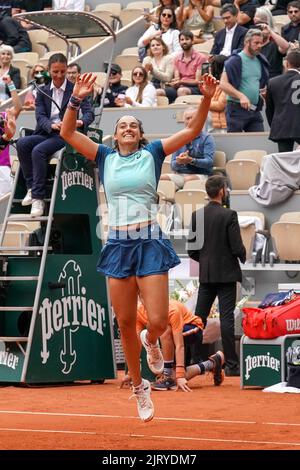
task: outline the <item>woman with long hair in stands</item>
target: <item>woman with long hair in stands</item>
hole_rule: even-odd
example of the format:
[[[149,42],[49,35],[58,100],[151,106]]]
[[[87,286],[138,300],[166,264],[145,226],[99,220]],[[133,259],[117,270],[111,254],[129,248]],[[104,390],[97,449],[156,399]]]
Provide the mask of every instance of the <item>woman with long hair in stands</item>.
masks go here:
[[[149,55],[144,58],[143,65],[149,76],[152,84],[156,89],[157,96],[167,96],[171,104],[175,100],[177,95],[176,90],[171,87],[166,87],[164,83],[168,83],[172,80],[174,73],[174,61],[172,56],[168,53],[168,49],[162,38],[156,37],[151,40],[149,46]]]
[[[150,107],[157,106],[156,90],[153,85],[154,84],[148,82],[148,76],[147,72],[144,67],[140,66],[136,66],[132,71],[132,84],[125,92],[124,97],[117,97],[115,101],[117,106],[134,107],[144,107],[148,106]]]
[[[144,49],[148,49],[151,40],[157,37],[161,37],[168,48],[170,54],[175,54],[182,51],[179,42],[179,31],[177,26],[176,17],[173,7],[164,7],[161,11],[158,22],[157,24],[152,24],[145,32],[138,41],[139,53],[140,59],[142,59],[147,55]]]
[[[42,72],[46,72],[46,68],[43,64],[36,63],[32,69],[30,76],[31,76],[31,80],[35,80],[37,85],[44,85],[45,83],[45,79],[43,75],[42,76]],[[24,99],[23,110],[35,110],[35,104],[37,93],[37,91],[35,87],[34,88],[29,90],[26,94]]]

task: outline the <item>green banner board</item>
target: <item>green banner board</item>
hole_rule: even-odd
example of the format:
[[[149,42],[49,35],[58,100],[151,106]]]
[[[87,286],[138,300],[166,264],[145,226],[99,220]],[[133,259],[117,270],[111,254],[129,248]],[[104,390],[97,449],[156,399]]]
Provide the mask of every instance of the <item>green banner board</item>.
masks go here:
[[[241,342],[241,387],[251,386],[255,387],[267,387],[282,382],[287,381],[288,364],[294,362],[294,358],[300,353],[300,335],[287,335],[269,340],[256,340],[243,336]]]
[[[100,223],[98,215],[98,178],[96,166],[82,157],[72,152],[64,155],[60,171],[49,244],[53,249],[47,253],[44,271],[41,280],[41,288],[36,312],[23,311],[1,312],[1,337],[12,338],[6,343],[0,340],[0,381],[22,381],[26,383],[39,383],[70,382],[78,380],[96,380],[116,377],[116,369],[113,345],[113,327],[105,277],[96,272],[96,267],[102,245]],[[7,288],[5,306],[33,306],[37,281],[11,281]],[[8,256],[7,276],[38,276],[41,262],[40,253],[33,256],[32,252],[19,256]],[[25,355],[16,342],[12,341],[13,337],[28,337],[28,342],[22,343]],[[19,358],[15,360],[16,368],[9,368],[7,364],[12,362],[11,355],[9,360],[5,355],[7,351]],[[43,238],[46,223],[42,221],[42,227],[38,232],[38,238]],[[20,207],[16,207],[16,213],[20,212]]]

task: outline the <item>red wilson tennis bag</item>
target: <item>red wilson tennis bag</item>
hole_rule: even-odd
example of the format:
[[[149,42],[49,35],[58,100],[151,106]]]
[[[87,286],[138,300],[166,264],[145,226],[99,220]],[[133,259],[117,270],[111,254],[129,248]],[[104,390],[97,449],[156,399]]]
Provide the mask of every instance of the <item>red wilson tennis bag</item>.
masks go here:
[[[244,315],[242,322],[244,332],[249,338],[256,339],[266,339],[277,338],[275,337],[291,334],[300,334],[300,297],[298,294],[295,299],[284,305],[269,307],[263,309],[257,308],[243,308],[242,310]]]

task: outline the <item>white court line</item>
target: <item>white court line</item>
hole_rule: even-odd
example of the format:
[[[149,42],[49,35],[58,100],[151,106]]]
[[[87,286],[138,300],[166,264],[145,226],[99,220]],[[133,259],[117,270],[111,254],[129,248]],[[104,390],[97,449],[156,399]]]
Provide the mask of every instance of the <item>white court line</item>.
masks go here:
[[[32,429],[12,428],[0,428],[0,433],[1,431],[8,432],[6,431],[21,432],[29,432],[48,433],[55,433],[74,434],[82,434],[95,435],[98,433],[94,432],[86,432],[67,430],[57,430],[37,429]]]
[[[12,410],[0,410],[0,414],[13,414],[36,415],[56,416],[77,417],[91,417],[103,419],[105,418],[112,419],[131,419],[140,420],[140,418],[133,416],[109,415],[92,414],[72,413],[64,413],[42,412],[16,411]],[[255,421],[248,421],[226,420],[205,419],[189,418],[184,418],[162,417],[157,417],[153,420],[168,421],[174,421],[197,422],[213,423],[230,424],[259,424]]]
[[[68,413],[43,412],[27,411],[5,410],[0,410],[0,414],[10,414],[52,416],[79,417],[87,417],[103,419],[128,419],[141,420],[136,416],[107,415],[99,414]],[[229,424],[255,424],[275,426],[300,426],[300,423],[270,422],[262,422],[260,423],[256,421],[227,420],[208,419],[186,418],[161,417],[155,417],[153,421],[172,421],[195,422]]]
[[[286,423],[282,422],[284,423],[276,422],[264,422],[261,424],[265,425],[282,426],[300,426],[300,423]]]
[[[189,441],[214,442],[228,443],[247,444],[273,445],[288,446],[300,446],[300,443],[292,442],[263,441],[242,440],[232,439],[206,438],[179,436],[152,435],[138,434],[109,433],[87,432],[76,431],[66,430],[55,430],[39,429],[5,428],[0,428],[0,431],[26,432],[41,433],[57,433],[72,434],[99,435],[119,437],[135,438],[158,439]]]
[[[171,436],[149,435],[130,434],[131,437],[154,438],[161,439],[166,439],[173,440],[171,439],[181,440],[185,440],[192,441],[190,440],[199,441],[221,442],[234,443],[239,443],[260,444],[279,445],[284,446],[282,445],[300,446],[300,443],[290,442],[263,441],[242,440],[230,439],[208,438],[189,437],[183,436],[182,437],[176,436]]]

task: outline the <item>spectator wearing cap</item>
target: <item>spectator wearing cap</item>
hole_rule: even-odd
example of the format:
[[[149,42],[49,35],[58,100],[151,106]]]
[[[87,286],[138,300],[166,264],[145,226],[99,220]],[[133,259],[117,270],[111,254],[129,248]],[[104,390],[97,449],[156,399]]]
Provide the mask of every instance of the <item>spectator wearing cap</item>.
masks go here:
[[[109,76],[109,86],[106,92],[104,102],[104,107],[116,107],[121,106],[115,102],[119,94],[124,94],[128,87],[121,84],[122,72],[121,67],[117,64],[112,64]],[[95,94],[93,104],[96,107],[100,105],[103,88],[96,86],[94,90]]]

